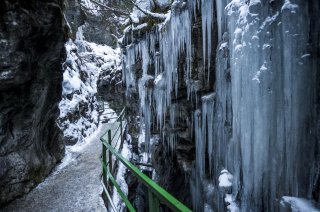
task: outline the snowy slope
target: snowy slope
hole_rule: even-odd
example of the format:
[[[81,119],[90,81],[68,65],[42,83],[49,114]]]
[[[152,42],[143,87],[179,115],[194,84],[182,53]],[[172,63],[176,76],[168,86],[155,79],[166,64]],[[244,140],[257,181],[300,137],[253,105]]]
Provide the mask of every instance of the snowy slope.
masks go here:
[[[119,63],[119,50],[115,50],[108,46],[99,45],[85,41],[82,32],[82,27],[79,27],[76,41],[69,40],[65,45],[67,54],[67,58],[63,66],[64,71],[63,78],[63,90],[62,92],[63,98],[59,105],[60,111],[58,122],[59,127],[63,130],[64,136],[68,139],[69,143],[75,143],[78,141],[83,141],[84,138],[92,134],[97,127],[98,122],[97,101],[96,103],[97,83],[98,77],[102,67],[113,66]]]

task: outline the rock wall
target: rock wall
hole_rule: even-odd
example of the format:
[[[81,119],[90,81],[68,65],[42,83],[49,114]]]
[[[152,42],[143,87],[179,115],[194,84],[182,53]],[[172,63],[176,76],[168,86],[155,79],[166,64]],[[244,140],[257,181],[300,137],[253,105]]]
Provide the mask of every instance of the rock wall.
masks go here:
[[[83,34],[87,41],[92,42],[99,44],[105,44],[114,48],[116,48],[118,43],[118,38],[121,37],[122,33],[123,12],[117,12],[120,11],[125,11],[128,9],[133,8],[127,5],[131,5],[126,1],[110,0],[94,1],[82,0],[78,0],[81,4],[81,10],[84,22]]]
[[[62,80],[61,63],[64,57],[64,45],[66,33],[62,8],[62,1],[58,0],[39,1],[33,0],[28,1],[12,0],[5,0],[0,2],[0,125],[0,205],[5,203],[28,191],[38,183],[42,181],[54,166],[64,156],[64,145],[59,129],[56,124],[56,120],[59,114],[58,103],[61,97]]]

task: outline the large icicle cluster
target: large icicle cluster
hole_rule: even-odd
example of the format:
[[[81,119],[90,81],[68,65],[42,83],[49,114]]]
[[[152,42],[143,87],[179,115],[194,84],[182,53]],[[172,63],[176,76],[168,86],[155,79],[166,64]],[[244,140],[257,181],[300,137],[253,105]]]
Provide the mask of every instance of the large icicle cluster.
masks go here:
[[[214,160],[219,161],[217,171],[227,168],[233,175],[232,199],[239,199],[238,204],[241,211],[258,210],[277,211],[281,207],[280,202],[275,201],[283,195],[306,197],[310,198],[314,181],[314,167],[316,142],[312,134],[306,127],[313,119],[309,112],[314,110],[314,98],[315,94],[313,89],[316,84],[314,78],[316,71],[312,65],[308,38],[309,34],[307,8],[305,1],[280,1],[268,4],[258,0],[232,0],[225,8],[228,25],[224,30],[230,35],[228,39],[220,37],[220,45],[218,52],[216,97],[218,106],[216,112],[214,145],[222,144],[215,153]],[[224,78],[230,71],[230,81]],[[232,126],[232,133],[228,130]],[[227,123],[226,128],[222,123]]]
[[[171,105],[172,96],[178,96],[178,81],[179,57],[185,55],[186,65],[184,68],[187,75],[183,76],[186,80],[190,77],[192,52],[191,45],[191,22],[190,14],[184,2],[177,2],[171,13],[169,10],[167,22],[157,26],[154,32],[147,34],[136,44],[132,44],[126,47],[124,59],[125,71],[123,75],[128,92],[138,89],[142,111],[141,114],[144,119],[146,134],[145,139],[149,144],[150,136],[150,127],[152,108],[155,112],[158,126],[163,126],[165,116]],[[138,60],[142,60],[142,75],[140,79],[135,78],[135,67]],[[154,64],[154,70],[152,74],[149,69],[151,64]],[[157,43],[159,43],[159,47],[155,48]]]
[[[319,155],[319,144],[316,125],[316,107],[319,78],[314,50],[318,38],[311,25],[313,19],[309,17],[313,1],[290,0],[276,1],[246,0],[218,1],[208,0],[189,0],[188,4],[178,0],[173,3],[170,18],[162,25],[139,40],[130,39],[134,42],[127,47],[125,56],[126,68],[124,74],[128,90],[139,90],[141,106],[146,128],[146,137],[150,136],[150,122],[154,123],[153,114],[161,130],[166,124],[165,116],[170,115],[169,125],[174,129],[178,119],[176,106],[173,107],[172,99],[178,97],[181,79],[185,80],[189,100],[193,100],[192,93],[201,87],[191,76],[191,65],[193,56],[192,43],[192,24],[201,12],[202,26],[202,53],[204,69],[211,73],[214,65],[215,82],[208,81],[214,88],[201,97],[201,102],[197,97],[193,115],[193,124],[196,152],[194,182],[191,186],[195,210],[211,210],[224,211],[226,207],[231,211],[278,211],[287,204],[299,204],[305,200],[294,197],[313,198],[319,178],[319,164],[316,159]],[[173,149],[176,138],[173,132],[169,134],[169,144]],[[136,69],[140,61],[142,68],[141,73]],[[184,67],[178,62],[185,59]],[[174,7],[180,4],[189,8]],[[212,57],[215,53],[216,57],[214,62]],[[184,68],[181,76],[180,68]],[[216,35],[211,34],[216,29]]]

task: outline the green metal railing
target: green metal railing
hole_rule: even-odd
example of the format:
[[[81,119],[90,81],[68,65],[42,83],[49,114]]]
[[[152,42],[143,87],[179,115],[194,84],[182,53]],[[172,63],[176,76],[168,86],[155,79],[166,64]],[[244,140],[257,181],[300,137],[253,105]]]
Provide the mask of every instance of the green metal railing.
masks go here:
[[[114,187],[125,204],[128,211],[132,212],[136,211],[134,207],[130,202],[127,197],[121,189],[114,176],[116,174],[115,171],[116,162],[120,162],[128,168],[137,178],[140,182],[146,186],[148,190],[149,212],[160,212],[160,203],[165,205],[173,211],[180,211],[187,212],[191,210],[175,198],[165,190],[153,181],[119,153],[117,149],[118,143],[117,133],[120,129],[120,148],[123,144],[123,135],[125,119],[125,109],[123,109],[116,121],[120,123],[115,131],[112,137],[112,130],[108,129],[106,134],[99,139],[102,141],[102,181],[104,193],[108,200],[108,204],[113,211],[117,211],[110,194]],[[115,164],[112,159],[113,155],[115,158]]]

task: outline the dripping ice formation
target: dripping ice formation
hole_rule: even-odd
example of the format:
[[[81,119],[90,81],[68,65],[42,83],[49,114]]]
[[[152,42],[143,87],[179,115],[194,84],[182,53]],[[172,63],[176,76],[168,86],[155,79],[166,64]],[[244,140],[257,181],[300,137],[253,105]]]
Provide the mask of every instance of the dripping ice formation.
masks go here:
[[[171,98],[172,92],[176,97],[178,94],[178,66],[179,56],[182,52],[185,54],[186,64],[186,74],[185,79],[190,78],[191,62],[191,35],[190,14],[185,3],[179,2],[172,11],[169,11],[167,15],[167,23],[159,26],[155,31],[144,36],[145,37],[136,44],[132,44],[126,47],[124,57],[125,71],[123,76],[128,92],[138,89],[140,98],[141,114],[144,120],[146,140],[149,144],[150,136],[151,106],[152,104],[155,108],[156,114],[156,119],[159,127],[163,125],[166,112],[169,108],[171,104]],[[134,73],[135,64],[138,59],[142,61],[142,69],[143,71],[141,79],[137,80]],[[154,74],[156,75],[153,83],[148,83],[151,79],[153,82],[153,77],[149,75],[149,70],[151,61],[155,66]],[[160,47],[156,50],[156,42],[160,43]]]
[[[186,89],[188,100],[196,102],[190,117],[193,121],[193,131],[190,135],[195,143],[195,161],[190,193],[193,197],[193,206],[195,211],[211,210],[220,211],[284,211],[299,205],[300,211],[312,207],[315,211],[319,211],[319,196],[316,195],[320,172],[319,161],[319,124],[318,105],[319,64],[317,56],[319,41],[319,26],[314,21],[312,15],[318,17],[319,4],[315,1],[289,0],[276,1],[244,0],[221,1],[201,0],[189,0],[187,4],[181,1],[174,1],[166,21],[127,47],[124,56],[124,76],[128,91],[138,90],[141,110],[146,131],[146,138],[151,136],[152,127],[163,130],[168,122],[174,129],[179,119],[179,103],[173,103],[179,96],[182,89]],[[204,85],[191,77],[194,71],[192,65],[195,54],[192,27],[193,23],[200,18],[202,22],[202,51],[203,69],[214,76],[214,82],[208,77],[206,83],[215,87],[209,92],[200,92]],[[162,138],[174,152],[178,137],[170,133]],[[136,70],[137,61],[142,62],[142,73],[140,77]],[[185,59],[183,66],[178,62]],[[213,188],[207,193],[208,187]],[[305,201],[309,204],[300,204]]]

